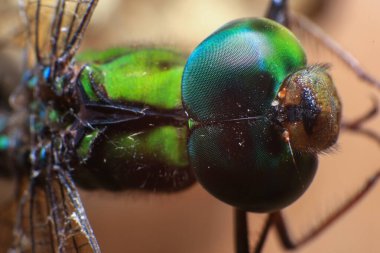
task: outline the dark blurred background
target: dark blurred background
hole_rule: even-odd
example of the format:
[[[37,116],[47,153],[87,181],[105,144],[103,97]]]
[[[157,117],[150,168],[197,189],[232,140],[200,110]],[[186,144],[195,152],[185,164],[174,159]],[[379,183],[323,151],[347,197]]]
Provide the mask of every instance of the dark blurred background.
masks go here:
[[[210,253],[233,253],[233,236],[232,209],[212,197],[198,185],[184,192],[172,195],[147,195],[136,192],[128,192],[117,194],[102,191],[81,193],[89,217],[104,253],[132,252],[137,253],[153,252]],[[211,32],[232,19],[251,16],[262,16],[266,9],[267,1],[239,0],[166,0],[112,1],[100,0],[81,48],[102,48],[142,44],[150,46],[164,45],[189,52]],[[284,211],[294,236],[299,236],[315,225],[364,183],[376,169],[380,169],[379,145],[363,136],[343,131],[336,147],[330,153],[321,155],[318,173],[311,187],[303,197],[293,205]],[[291,9],[308,15],[348,51],[355,55],[366,69],[380,79],[378,59],[380,55],[380,1],[370,0],[300,1],[293,0]],[[380,246],[380,207],[379,203],[380,185],[359,204],[321,236],[296,252],[379,252]],[[348,120],[352,119],[366,112],[371,106],[371,98],[376,97],[379,101],[379,90],[375,90],[359,80],[331,54],[327,52],[316,42],[306,37],[307,47],[311,52],[310,62],[328,62],[332,64],[331,70],[343,103],[343,117]],[[257,237],[265,215],[250,215],[252,241]],[[266,245],[265,252],[283,252],[273,231]],[[365,126],[379,132],[380,117]],[[17,73],[21,67],[19,61],[11,60],[16,63],[11,69]],[[5,67],[0,67],[0,79],[14,80],[1,72]],[[15,54],[11,53],[5,57],[13,58]],[[0,66],[4,63],[6,58],[1,58]]]

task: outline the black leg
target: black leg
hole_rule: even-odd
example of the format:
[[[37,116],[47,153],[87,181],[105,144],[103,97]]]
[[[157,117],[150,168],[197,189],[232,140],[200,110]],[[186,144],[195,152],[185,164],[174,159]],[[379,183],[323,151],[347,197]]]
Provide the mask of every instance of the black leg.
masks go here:
[[[287,27],[297,27],[310,36],[316,39],[320,42],[330,51],[334,54],[361,79],[371,85],[380,90],[380,80],[378,80],[364,70],[357,59],[353,56],[344,50],[343,48],[316,25],[305,17],[301,15],[290,15],[288,11],[288,0],[271,0],[271,2],[265,16],[266,17],[275,21]]]
[[[358,204],[361,199],[366,196],[369,191],[376,185],[380,178],[380,168],[363,186],[344,203],[334,211],[321,222],[302,237],[296,240],[292,238],[285,220],[281,212],[277,212],[270,215],[269,219],[270,225],[274,225],[280,239],[281,243],[284,248],[289,250],[298,248],[317,237],[317,236],[323,232],[348,211],[357,204]],[[362,128],[362,125],[376,116],[378,112],[378,102],[373,99],[373,107],[366,113],[351,122],[346,122],[342,123],[342,128],[356,133],[363,134],[379,144],[380,144],[380,136],[376,133]]]
[[[361,134],[376,142],[380,145],[380,136],[377,132],[369,130],[369,129],[362,128],[362,125],[374,118],[378,115],[379,108],[378,101],[374,98],[371,100],[373,101],[373,105],[371,109],[366,113],[356,119],[355,119],[350,122],[346,122],[346,121],[342,122],[342,129],[350,131],[354,133]]]
[[[235,209],[234,213],[235,231],[235,245],[236,253],[249,253],[249,241],[248,237],[247,220],[247,213],[238,209]]]
[[[319,225],[312,229],[301,238],[297,239],[292,238],[290,234],[289,229],[284,218],[280,212],[270,214],[281,242],[285,249],[293,249],[298,248],[310,241],[314,239],[328,228],[335,222],[340,218],[359,202],[362,198],[366,196],[369,191],[376,185],[380,178],[380,168],[366,183],[359,191],[352,196],[341,206],[323,220]]]
[[[356,76],[365,82],[378,89],[380,89],[380,80],[378,80],[370,74],[366,72],[355,57],[345,50],[335,41],[329,36],[319,27],[311,21],[306,17],[296,14],[298,15],[294,15],[288,16],[288,20],[291,27],[296,27],[305,34],[315,39],[323,45],[327,50],[331,52],[335,55],[350,69],[356,74]]]
[[[353,129],[357,129],[361,127],[361,125],[374,118],[377,114],[379,110],[378,105],[378,101],[375,99],[377,98],[372,98],[372,103],[373,105],[371,109],[366,113],[349,123],[346,122],[342,124],[346,127],[355,130]]]
[[[258,240],[255,246],[254,252],[257,253],[261,253],[267,238],[270,227],[273,225],[273,219],[271,215],[268,215],[266,222]]]
[[[267,9],[266,17],[275,21],[287,27],[288,27],[289,23],[288,14],[287,4],[287,0],[272,0],[268,10]]]

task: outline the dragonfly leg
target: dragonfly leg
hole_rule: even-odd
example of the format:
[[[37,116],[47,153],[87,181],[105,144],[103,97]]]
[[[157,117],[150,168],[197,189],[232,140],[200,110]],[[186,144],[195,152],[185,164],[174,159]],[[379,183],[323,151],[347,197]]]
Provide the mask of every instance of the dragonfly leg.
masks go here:
[[[249,237],[247,221],[247,212],[235,208],[234,216],[235,220],[235,253],[249,253]],[[262,252],[265,243],[267,238],[270,227],[272,226],[274,220],[272,215],[268,215],[268,217],[253,250],[254,253],[258,253]]]
[[[249,241],[248,237],[247,220],[247,212],[245,211],[240,210],[236,208],[234,211],[234,215],[235,233],[235,252],[238,253],[249,253]]]
[[[294,243],[290,238],[288,233],[280,211],[273,214],[269,214],[262,229],[259,237],[256,243],[252,252],[257,253],[261,253],[264,247],[270,229],[273,225],[277,225],[277,221],[279,215],[280,217],[280,227],[276,228],[281,230],[281,234],[285,235],[281,239],[282,243],[286,249],[294,249]],[[240,209],[235,209],[234,215],[235,221],[235,253],[249,253],[249,240],[247,220],[247,212],[239,210]]]
[[[262,250],[266,241],[270,227],[273,225],[273,219],[271,215],[268,215],[267,219],[262,230],[259,238],[256,244],[254,249],[254,253],[258,253],[262,252]]]
[[[302,30],[306,34],[319,41],[324,47],[335,55],[349,68],[355,73],[357,77],[378,89],[380,89],[380,81],[365,71],[358,61],[355,57],[345,50],[319,27],[311,21],[306,17],[296,14],[298,15],[291,15],[288,21],[290,21],[292,27],[295,26]]]
[[[378,102],[376,99],[372,99],[373,105],[366,113],[351,121],[352,122],[348,122],[346,121],[342,122],[342,129],[356,133],[361,134],[367,137],[376,142],[380,145],[380,135],[375,132],[368,129],[362,128],[363,123],[364,124],[378,115],[379,107]]]
[[[295,249],[300,247],[315,238],[336,221],[359,202],[363,198],[367,195],[367,193],[378,183],[380,176],[380,168],[357,192],[350,197],[340,206],[315,227],[307,233],[301,238],[296,240],[292,238],[285,220],[281,212],[278,212],[271,214],[269,219],[275,227],[283,247],[286,249]],[[376,116],[378,112],[378,103],[374,98],[372,107],[364,114],[350,122],[342,122],[342,128],[351,131],[364,135],[380,144],[380,136],[370,130],[364,129],[363,130],[362,125]]]
[[[302,246],[310,241],[314,239],[318,236],[338,220],[367,195],[372,188],[377,184],[380,178],[380,168],[357,192],[347,199],[345,203],[339,207],[322,221],[319,225],[310,230],[302,237],[298,239],[292,238],[288,228],[287,223],[281,212],[276,212],[270,215],[273,222],[281,243],[284,248],[289,250],[298,248]]]

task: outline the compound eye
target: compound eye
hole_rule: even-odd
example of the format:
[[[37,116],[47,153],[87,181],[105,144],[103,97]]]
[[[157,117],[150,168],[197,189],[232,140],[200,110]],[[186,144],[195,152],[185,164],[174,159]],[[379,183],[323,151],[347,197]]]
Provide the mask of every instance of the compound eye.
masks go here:
[[[290,31],[276,22],[266,19],[244,19],[231,22],[214,33],[200,44],[191,54],[185,66],[182,81],[182,97],[183,105],[190,118],[199,122],[219,121],[260,115],[264,115],[270,107],[278,92],[282,81],[291,73],[305,66],[306,62],[305,54],[299,42]]]
[[[273,102],[277,97],[282,82],[290,74],[305,67],[306,59],[303,49],[292,33],[280,24],[267,19],[245,19],[229,23],[214,33],[199,45],[190,56],[184,70],[182,81],[182,93],[183,105],[191,120],[188,147],[189,160],[197,178],[204,188],[219,199],[243,210],[258,212],[271,212],[285,207],[300,197],[310,184],[317,168],[317,158],[314,154],[295,151],[283,137],[283,129],[273,117]]]
[[[266,120],[254,120],[256,121],[233,122],[225,124],[199,127],[192,130],[188,145],[189,159],[198,180],[206,190],[219,199],[242,210],[257,212],[270,212],[281,209],[292,203],[302,195],[311,183],[317,168],[317,156],[313,154],[296,152],[291,151],[288,143],[284,142],[281,132],[276,127]]]

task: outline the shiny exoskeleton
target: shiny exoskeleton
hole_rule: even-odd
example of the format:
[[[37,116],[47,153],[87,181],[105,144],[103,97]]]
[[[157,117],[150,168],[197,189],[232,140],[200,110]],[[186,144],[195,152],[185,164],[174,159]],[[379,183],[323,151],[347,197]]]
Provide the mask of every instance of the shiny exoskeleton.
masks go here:
[[[168,50],[148,49],[114,49],[97,54],[79,57],[92,63],[82,68],[77,83],[82,105],[78,115],[81,120],[73,127],[83,134],[77,136],[77,148],[82,168],[73,172],[79,184],[91,188],[100,187],[115,190],[133,188],[158,191],[176,191],[194,183],[193,171],[202,185],[214,195],[224,201],[244,210],[263,212],[278,210],[295,201],[307,188],[314,176],[317,166],[316,152],[326,149],[335,143],[339,132],[340,118],[340,101],[325,66],[306,66],[306,56],[299,42],[289,30],[277,23],[267,19],[245,19],[229,23],[210,36],[195,49],[184,66],[184,56]]]
[[[244,19],[231,22],[214,33],[199,45],[190,56],[185,68],[182,83],[182,92],[184,107],[190,118],[196,123],[191,131],[188,147],[191,166],[201,184],[216,197],[243,210],[262,212],[274,211],[283,208],[297,199],[307,188],[314,176],[317,166],[316,152],[329,148],[334,144],[339,133],[341,110],[340,102],[333,83],[324,66],[306,66],[306,56],[300,44],[291,32],[277,23],[267,19]]]
[[[312,181],[317,169],[318,153],[330,149],[338,138],[341,122],[341,103],[326,65],[307,65],[306,55],[298,39],[283,25],[266,18],[254,18],[235,20],[225,25],[205,39],[189,56],[172,50],[156,48],[117,48],[101,51],[90,51],[74,56],[97,1],[75,2],[76,6],[68,11],[69,1],[58,1],[54,9],[43,1],[26,1],[26,16],[29,20],[29,34],[32,42],[35,61],[26,73],[20,87],[12,97],[11,102],[15,111],[9,123],[1,123],[0,150],[6,150],[16,166],[19,189],[17,196],[20,202],[19,220],[15,224],[16,239],[9,247],[14,250],[37,252],[101,252],[86,216],[74,183],[88,189],[104,189],[116,191],[133,189],[155,192],[174,192],[186,189],[197,181],[214,196],[240,210],[255,212],[275,212],[291,204],[304,193]],[[38,19],[45,14],[50,17],[47,28]],[[42,40],[44,31],[51,36]],[[51,226],[40,226],[52,220]],[[48,238],[42,243],[36,238]],[[1,169],[0,173],[10,174]]]

